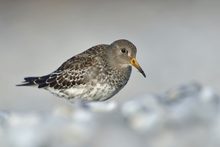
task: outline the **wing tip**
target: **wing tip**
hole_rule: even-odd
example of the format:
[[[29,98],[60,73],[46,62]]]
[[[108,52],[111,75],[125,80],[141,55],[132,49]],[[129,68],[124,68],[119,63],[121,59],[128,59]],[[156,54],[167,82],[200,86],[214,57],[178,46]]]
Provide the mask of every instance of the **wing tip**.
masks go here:
[[[22,86],[32,86],[36,85],[35,80],[39,78],[37,77],[25,77],[23,82],[21,84],[17,84],[15,85],[19,87]]]

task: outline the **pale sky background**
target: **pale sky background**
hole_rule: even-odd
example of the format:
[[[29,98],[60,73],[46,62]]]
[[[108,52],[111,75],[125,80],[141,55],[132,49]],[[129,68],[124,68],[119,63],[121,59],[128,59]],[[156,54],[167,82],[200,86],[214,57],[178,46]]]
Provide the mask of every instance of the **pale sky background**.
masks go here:
[[[220,70],[219,66],[220,58],[220,0],[144,0],[105,0],[74,0],[70,1],[66,0],[0,0],[0,65],[1,69],[0,76],[0,109],[33,111],[37,110],[46,111],[52,108],[65,103],[64,101],[44,90],[38,90],[37,88],[17,87],[15,85],[21,82],[25,76],[39,76],[47,74],[53,71],[69,58],[85,50],[94,45],[101,43],[110,43],[118,39],[124,38],[130,40],[137,46],[138,50],[137,58],[148,76],[145,80],[135,69],[127,86],[117,95],[112,99],[119,101],[129,98],[135,97],[147,93],[155,93],[162,92],[178,85],[192,81],[197,81],[205,85],[213,87],[220,94]]]

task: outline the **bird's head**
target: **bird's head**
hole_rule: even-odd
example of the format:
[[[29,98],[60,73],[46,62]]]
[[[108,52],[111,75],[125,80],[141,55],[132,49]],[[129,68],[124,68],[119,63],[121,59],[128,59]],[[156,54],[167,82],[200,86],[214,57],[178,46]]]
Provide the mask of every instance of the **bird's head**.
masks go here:
[[[141,74],[142,72],[142,74],[145,78],[146,76],[144,72],[136,59],[136,56],[137,50],[134,44],[127,40],[122,39],[114,42],[110,45],[110,49],[109,49],[112,59],[110,59],[114,61],[111,61],[118,65],[124,67],[122,66],[126,67],[129,66],[133,66],[138,69]]]

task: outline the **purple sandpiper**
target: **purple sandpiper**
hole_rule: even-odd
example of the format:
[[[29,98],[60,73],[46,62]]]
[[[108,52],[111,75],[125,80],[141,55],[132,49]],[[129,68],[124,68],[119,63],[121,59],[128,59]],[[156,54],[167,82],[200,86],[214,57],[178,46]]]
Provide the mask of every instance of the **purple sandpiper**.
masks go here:
[[[102,44],[94,46],[83,52],[71,58],[62,64],[58,69],[51,73],[47,75],[38,77],[28,77],[24,78],[24,82],[16,86],[37,86],[38,88],[45,89],[58,96],[63,97],[69,100],[73,101],[78,100],[82,102],[101,101],[107,100],[112,97],[120,91],[127,83],[130,77],[132,69],[132,66],[136,67],[145,78],[146,76],[136,59],[136,54],[137,50],[134,44],[129,41],[124,39],[120,39],[115,41],[109,45],[107,44]]]

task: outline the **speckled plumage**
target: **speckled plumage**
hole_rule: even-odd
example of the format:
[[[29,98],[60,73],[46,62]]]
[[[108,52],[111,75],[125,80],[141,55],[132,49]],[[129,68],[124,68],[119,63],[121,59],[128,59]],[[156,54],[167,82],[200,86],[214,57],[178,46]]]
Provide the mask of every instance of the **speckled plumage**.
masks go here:
[[[132,69],[130,65],[126,60],[128,60],[124,52],[122,54],[122,49],[126,48],[127,56],[136,56],[136,47],[130,42],[126,40],[118,40],[109,45],[104,44],[95,46],[71,58],[65,62],[55,71],[45,76],[37,77],[26,77],[24,83],[18,86],[38,86],[38,88],[43,88],[59,96],[59,97],[63,97],[73,101],[77,100],[82,101],[101,101],[106,100],[110,98],[120,91],[126,84],[130,77],[131,71]],[[140,67],[141,73],[146,76]],[[121,56],[122,60],[118,57]],[[130,55],[128,54],[130,50]]]

